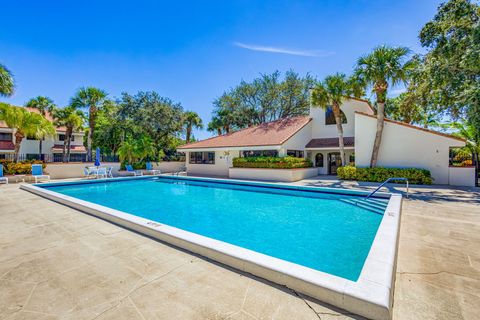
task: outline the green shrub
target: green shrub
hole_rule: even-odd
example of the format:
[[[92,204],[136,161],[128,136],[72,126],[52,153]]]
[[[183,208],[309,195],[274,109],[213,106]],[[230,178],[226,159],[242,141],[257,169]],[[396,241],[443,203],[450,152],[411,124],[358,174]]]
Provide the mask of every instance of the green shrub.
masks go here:
[[[402,178],[407,178],[411,184],[432,184],[433,180],[429,171],[424,169],[412,168],[386,168],[382,167],[366,168],[360,168],[352,166],[345,166],[337,169],[337,175],[339,179],[346,180],[351,180],[375,182],[382,182],[389,178],[397,177]]]
[[[299,158],[287,156],[288,157],[242,157],[233,159],[233,167],[238,168],[268,168],[281,169],[304,168],[308,168],[313,166],[313,165],[310,159]]]
[[[42,164],[45,170],[46,164],[39,160],[27,160],[16,163],[12,161],[8,160],[0,159],[0,164],[3,165],[4,174],[6,175],[23,174],[30,174],[31,172],[31,165],[34,164]]]

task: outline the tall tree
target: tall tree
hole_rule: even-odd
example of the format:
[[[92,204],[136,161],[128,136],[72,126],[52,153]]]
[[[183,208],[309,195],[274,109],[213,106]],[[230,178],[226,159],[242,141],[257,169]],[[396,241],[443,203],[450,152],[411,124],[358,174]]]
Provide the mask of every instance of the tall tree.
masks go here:
[[[44,117],[47,117],[47,115],[50,115],[55,108],[56,107],[52,99],[49,98],[45,96],[37,96],[37,97],[30,99],[25,105],[25,107],[35,109]],[[42,160],[43,160],[43,139],[39,139],[39,155]]]
[[[157,92],[139,92],[134,95],[123,93],[121,98],[118,102],[118,115],[121,120],[128,125],[128,129],[125,133],[126,135],[124,141],[128,140],[128,138],[135,138],[147,135],[152,139],[157,150],[163,150],[165,154],[170,155],[176,152],[176,147],[175,143],[176,139],[180,137],[183,130],[183,109],[181,104],[175,102],[168,98],[160,96]]]
[[[232,89],[225,92],[213,102],[214,110],[212,117],[220,120],[222,124],[222,130],[227,133],[233,129],[239,129],[263,123],[285,118],[308,114],[310,105],[309,89],[314,85],[315,81],[308,73],[305,77],[300,77],[297,73],[290,71],[286,72],[283,80],[280,72],[277,71],[271,74],[264,74],[250,82],[241,81],[239,85]]]
[[[343,166],[346,164],[344,148],[344,140],[342,123],[341,110],[340,108],[344,101],[349,99],[349,97],[360,97],[363,93],[363,89],[360,83],[354,79],[348,78],[345,74],[337,73],[327,77],[315,86],[312,92],[312,105],[320,107],[326,110],[331,107],[336,123],[339,140],[339,147],[342,165]]]
[[[192,128],[201,129],[203,128],[203,124],[202,120],[196,112],[190,111],[188,111],[184,113],[183,118],[186,134],[186,143],[189,143],[191,138]]]
[[[80,88],[71,100],[70,104],[72,107],[88,109],[88,121],[89,127],[87,139],[87,157],[88,161],[92,161],[92,146],[93,136],[95,132],[95,128],[97,115],[97,111],[107,100],[107,93],[100,89],[93,87]]]
[[[15,141],[14,143],[15,161],[18,162],[20,146],[23,139],[27,136],[31,136],[40,139],[44,138],[46,136],[54,135],[56,131],[52,123],[41,115],[36,113],[30,112],[26,108],[12,106],[4,103],[0,103],[0,120],[4,121],[8,127],[15,130]]]
[[[222,121],[218,116],[214,116],[208,124],[207,129],[207,131],[215,133],[218,135],[222,135],[223,131],[223,126]]]
[[[62,126],[66,128],[63,149],[63,162],[70,162],[70,157],[72,136],[73,132],[82,130],[84,121],[84,113],[72,106],[68,106],[61,109],[56,109],[52,112],[57,126]]]
[[[438,111],[442,111],[455,118],[462,117],[472,117],[480,113],[480,7],[478,3],[467,0],[450,0],[440,5],[434,18],[423,27],[419,36],[422,46],[428,50],[427,54],[417,57],[421,63],[418,72],[420,76],[418,83],[411,91],[416,92],[423,88],[423,94],[427,95],[429,100],[434,102]]]
[[[15,87],[14,79],[13,78],[12,74],[4,65],[0,64],[0,97],[7,97],[13,95]]]
[[[400,83],[406,83],[409,72],[414,65],[409,61],[405,62],[410,50],[404,47],[391,47],[384,45],[375,48],[370,54],[360,57],[357,62],[355,69],[356,76],[361,83],[372,88],[372,90],[376,97],[377,115],[377,126],[370,164],[372,168],[376,166],[383,133],[385,113],[385,103],[389,86],[394,86]]]

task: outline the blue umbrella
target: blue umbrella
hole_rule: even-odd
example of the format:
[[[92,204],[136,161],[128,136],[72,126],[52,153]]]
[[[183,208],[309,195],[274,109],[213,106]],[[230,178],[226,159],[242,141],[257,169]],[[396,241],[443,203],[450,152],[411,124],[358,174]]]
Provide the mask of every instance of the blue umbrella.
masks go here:
[[[100,153],[100,148],[97,147],[96,149],[95,162],[95,166],[99,167],[101,165],[100,161],[101,151]]]

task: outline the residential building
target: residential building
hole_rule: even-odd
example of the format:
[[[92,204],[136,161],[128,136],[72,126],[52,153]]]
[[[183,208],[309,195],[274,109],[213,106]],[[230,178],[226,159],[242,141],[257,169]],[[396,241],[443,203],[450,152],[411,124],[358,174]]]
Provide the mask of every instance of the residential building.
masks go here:
[[[21,159],[43,159],[49,162],[62,162],[63,149],[65,138],[66,128],[62,127],[56,127],[56,132],[54,136],[44,138],[42,142],[42,155],[40,155],[40,141],[33,137],[25,137],[21,142],[19,154]],[[10,128],[2,121],[0,121],[0,159],[12,159],[14,152],[15,129]],[[84,132],[74,132],[71,139],[70,156],[70,161],[85,161],[86,155],[86,150],[83,144],[84,136]],[[48,112],[45,117],[53,123],[53,118]],[[31,112],[39,113],[36,109],[26,108]]]
[[[270,156],[286,156],[305,157],[311,159],[316,169],[309,175],[334,175],[341,164],[337,129],[331,109],[312,107],[309,115],[287,119],[283,119],[181,146],[177,150],[186,153],[187,174],[229,176],[232,169],[232,159],[236,157],[265,155]],[[378,160],[378,166],[405,168],[421,168],[429,170],[436,184],[452,184],[471,185],[474,181],[474,169],[454,168],[449,165],[450,148],[465,146],[465,141],[454,136],[396,121],[386,119]],[[369,167],[376,129],[376,117],[373,109],[367,100],[349,98],[341,107],[343,123],[345,156],[347,161],[359,167]]]

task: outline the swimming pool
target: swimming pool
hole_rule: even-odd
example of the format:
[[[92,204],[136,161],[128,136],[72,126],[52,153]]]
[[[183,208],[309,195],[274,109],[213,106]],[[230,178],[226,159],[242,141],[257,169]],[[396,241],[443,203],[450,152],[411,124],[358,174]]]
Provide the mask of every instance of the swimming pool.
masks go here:
[[[243,249],[251,256],[271,259],[275,273],[286,268],[292,274],[299,270],[311,270],[327,275],[336,281],[340,278],[348,282],[362,282],[361,276],[392,196],[385,195],[365,202],[363,193],[334,189],[325,189],[210,179],[200,179],[169,177],[142,178],[75,183],[45,184],[28,187],[40,189],[45,193],[58,195],[68,200],[72,199],[82,205],[86,203],[99,207],[112,209],[145,220],[150,227],[171,227],[202,237],[201,241],[216,241],[211,246],[219,252]],[[237,258],[235,253],[229,255]]]

